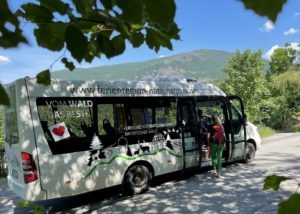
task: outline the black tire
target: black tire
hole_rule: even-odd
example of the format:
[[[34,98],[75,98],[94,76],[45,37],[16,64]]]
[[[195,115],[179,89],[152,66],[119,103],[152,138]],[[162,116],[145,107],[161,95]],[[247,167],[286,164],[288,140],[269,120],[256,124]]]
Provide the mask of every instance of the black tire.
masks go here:
[[[124,189],[125,193],[131,195],[140,194],[146,192],[149,188],[152,179],[152,175],[147,167],[143,165],[136,165],[129,168],[124,177],[124,181],[123,186],[124,184]]]
[[[246,163],[250,163],[253,162],[253,161],[255,157],[255,153],[256,151],[254,145],[251,143],[247,143],[246,146],[246,154],[244,162]]]

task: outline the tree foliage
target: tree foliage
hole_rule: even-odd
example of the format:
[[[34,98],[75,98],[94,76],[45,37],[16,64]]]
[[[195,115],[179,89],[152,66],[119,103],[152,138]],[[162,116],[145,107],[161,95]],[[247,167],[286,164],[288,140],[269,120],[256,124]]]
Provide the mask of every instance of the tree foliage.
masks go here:
[[[270,66],[270,70],[267,74],[267,78],[269,82],[268,86],[271,92],[273,103],[274,108],[269,112],[270,118],[269,123],[272,127],[277,129],[286,130],[291,129],[292,123],[292,117],[297,114],[300,110],[299,103],[300,105],[300,72],[299,65],[297,65],[297,57],[299,53],[294,48],[293,50],[288,42],[284,48],[279,48],[275,50],[271,58]]]
[[[296,57],[296,52],[294,49],[287,47],[285,48],[280,48],[276,49],[271,57],[270,68],[270,74],[280,74],[286,72],[291,68],[293,67],[293,63]]]
[[[70,52],[73,58],[79,63],[83,61],[92,62],[93,59],[104,55],[109,58],[122,54],[124,52],[126,42],[131,43],[133,47],[139,47],[145,42],[150,49],[154,49],[157,52],[162,46],[172,50],[171,40],[176,40],[180,39],[178,26],[174,21],[176,6],[174,0],[131,0],[127,1],[117,0],[72,0],[68,3],[58,0],[40,0],[35,3],[24,3],[15,15],[19,16],[35,25],[34,34],[38,45],[53,51],[60,51],[65,49]]]
[[[238,49],[235,55],[230,59],[227,66],[223,70],[228,76],[228,78],[221,82],[220,86],[226,93],[231,94],[236,94],[240,96],[243,100],[245,106],[245,110],[250,120],[256,122],[260,122],[261,118],[261,111],[264,107],[265,103],[263,98],[268,96],[268,90],[266,86],[266,82],[262,72],[264,68],[264,63],[261,58],[262,54],[262,51],[251,52],[249,49],[241,53]]]
[[[296,70],[294,69],[277,75],[273,75],[269,78],[270,80],[269,85],[271,93],[273,100],[276,107],[270,113],[270,125],[277,129],[286,130],[290,128],[292,121],[293,116],[297,115],[300,111],[300,70]]]
[[[51,51],[64,51],[60,61],[70,70],[75,69],[74,60],[80,63],[84,61],[90,63],[96,58],[103,56],[110,58],[122,54],[125,50],[127,44],[131,44],[135,49],[145,43],[150,49],[158,52],[162,46],[172,50],[172,40],[176,40],[180,39],[179,32],[180,30],[174,20],[176,10],[176,6],[174,0],[130,0],[126,1],[120,0],[71,0],[67,2],[60,0],[40,0],[23,4],[15,13],[11,13],[6,0],[0,0],[1,5],[0,12],[0,47],[7,48],[17,47],[21,43],[27,43],[27,40],[23,34],[19,19],[25,20],[34,24],[35,28],[33,33],[38,45]],[[49,69],[46,69],[37,76],[39,82],[46,85],[50,83]],[[8,102],[1,97],[0,104],[8,105]],[[66,58],[66,51],[70,53],[73,58]],[[0,94],[6,94],[2,90]],[[9,27],[8,23],[14,27]]]

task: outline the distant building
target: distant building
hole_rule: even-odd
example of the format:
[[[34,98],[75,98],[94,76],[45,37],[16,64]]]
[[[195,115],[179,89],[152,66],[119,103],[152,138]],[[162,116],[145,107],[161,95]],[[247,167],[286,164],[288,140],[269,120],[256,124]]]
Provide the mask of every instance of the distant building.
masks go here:
[[[293,123],[296,124],[300,124],[300,116],[295,117],[293,119]]]

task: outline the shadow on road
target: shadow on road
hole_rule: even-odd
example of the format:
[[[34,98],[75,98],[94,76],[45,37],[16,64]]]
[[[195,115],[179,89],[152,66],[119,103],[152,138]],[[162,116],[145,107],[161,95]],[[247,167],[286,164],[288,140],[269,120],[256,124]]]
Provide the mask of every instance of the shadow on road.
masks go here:
[[[271,190],[265,191],[263,188],[264,179],[267,175],[276,174],[290,177],[292,179],[299,179],[300,171],[300,157],[292,152],[290,153],[285,153],[277,150],[261,154],[258,152],[255,163],[247,164],[234,163],[223,167],[222,172],[222,179],[217,179],[212,177],[210,171],[205,170],[201,173],[183,179],[180,173],[175,173],[171,175],[158,177],[154,182],[149,191],[145,194],[133,196],[121,196],[119,187],[102,190],[71,197],[37,202],[38,205],[43,206],[50,213],[75,213],[96,210],[100,213],[130,213],[134,212],[145,213],[261,213],[272,212],[276,213],[278,203],[291,194],[292,189],[288,191],[281,189],[277,192]],[[21,201],[17,196],[6,197],[7,193],[13,195],[4,185],[0,185],[0,190],[2,193],[0,197],[0,213],[24,213],[24,209],[16,208],[15,205]]]

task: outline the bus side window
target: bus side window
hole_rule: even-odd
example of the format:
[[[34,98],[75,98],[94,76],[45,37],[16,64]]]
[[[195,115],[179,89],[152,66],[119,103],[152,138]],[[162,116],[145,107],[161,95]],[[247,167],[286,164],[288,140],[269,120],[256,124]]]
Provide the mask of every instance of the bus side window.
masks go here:
[[[100,136],[103,135],[110,135],[108,136],[115,135],[116,133],[114,127],[115,123],[114,116],[114,108],[113,104],[99,104],[98,107],[98,129]]]
[[[131,108],[130,110],[132,122],[133,127],[134,126],[141,125],[145,125],[152,124],[152,109],[150,108]]]
[[[174,102],[172,103],[171,104],[169,108],[169,106],[165,107],[159,107],[155,108],[155,122],[158,124],[172,124],[174,127],[176,124],[176,103]]]

